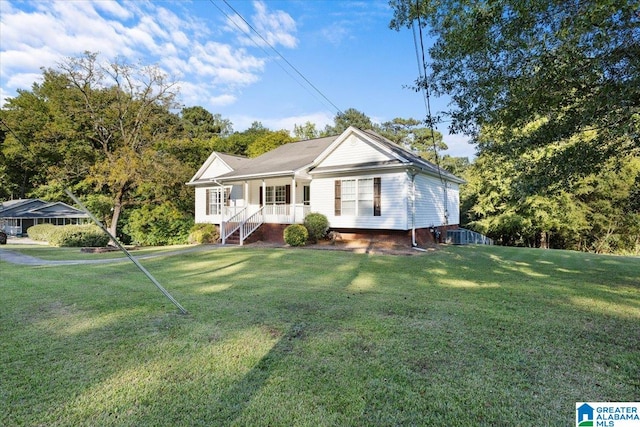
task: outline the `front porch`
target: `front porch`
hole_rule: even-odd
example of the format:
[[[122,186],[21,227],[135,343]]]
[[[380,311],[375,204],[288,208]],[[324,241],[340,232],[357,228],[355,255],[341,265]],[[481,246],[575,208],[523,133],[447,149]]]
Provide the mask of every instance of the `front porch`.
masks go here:
[[[295,176],[289,177],[278,176],[274,177],[249,180],[221,182],[213,179],[206,185],[196,186],[196,222],[219,224],[223,245],[232,234],[234,240],[239,240],[240,244],[262,224],[281,224],[285,225],[303,222],[306,215],[311,211],[310,200],[310,179],[306,177]]]
[[[220,225],[220,233],[222,244],[234,242],[242,245],[247,238],[263,224],[273,224],[286,225],[296,223],[302,223],[305,217],[310,211],[310,206],[302,204],[293,205],[289,204],[276,204],[272,205],[266,204],[264,205],[250,205],[243,207],[234,206],[225,208],[221,216]]]

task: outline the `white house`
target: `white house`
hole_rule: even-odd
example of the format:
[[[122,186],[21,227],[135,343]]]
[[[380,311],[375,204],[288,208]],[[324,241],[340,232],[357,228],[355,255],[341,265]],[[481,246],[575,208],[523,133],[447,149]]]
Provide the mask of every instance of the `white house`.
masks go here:
[[[322,213],[328,218],[331,229],[346,235],[361,235],[403,238],[412,245],[423,244],[432,239],[432,231],[458,227],[459,221],[459,185],[464,181],[372,131],[350,127],[340,135],[286,144],[253,159],[213,152],[187,185],[195,187],[195,221],[199,223],[212,223],[220,225],[223,244],[233,239],[240,244],[257,230],[263,237],[281,240],[283,229],[289,224],[302,222],[308,212]]]

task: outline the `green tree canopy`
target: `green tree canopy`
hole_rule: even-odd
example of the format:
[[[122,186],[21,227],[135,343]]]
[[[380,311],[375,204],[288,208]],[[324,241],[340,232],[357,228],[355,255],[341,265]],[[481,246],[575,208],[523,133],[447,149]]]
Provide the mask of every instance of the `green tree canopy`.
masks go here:
[[[362,130],[373,129],[376,127],[368,116],[354,108],[350,108],[342,112],[337,113],[334,119],[334,126],[326,125],[322,133],[322,136],[328,136],[337,135],[345,131],[349,126],[353,126]]]
[[[281,145],[295,141],[286,130],[281,130],[279,131],[268,131],[259,136],[248,146],[246,154],[250,157],[256,157],[274,149]]]
[[[320,132],[316,129],[316,125],[309,121],[302,125],[294,124],[294,138],[298,141],[314,139],[320,136]]]
[[[220,114],[212,114],[204,108],[200,106],[186,107],[182,109],[180,115],[182,120],[181,124],[186,137],[194,139],[207,140],[217,136],[226,136],[232,133],[233,129],[231,121],[223,118]]]
[[[429,50],[431,71],[425,79],[417,81],[417,87],[426,87],[437,95],[447,94],[453,98],[454,108],[450,111],[453,133],[464,133],[475,137],[487,126],[501,129],[503,136],[499,141],[487,140],[479,141],[481,150],[518,155],[531,150],[548,150],[533,172],[538,177],[562,179],[569,175],[584,175],[605,166],[610,158],[637,153],[640,147],[640,15],[637,1],[623,0],[519,1],[391,0],[394,16],[389,26],[395,29],[420,24],[436,40]],[[533,132],[522,133],[518,130],[533,123],[540,123]],[[588,138],[581,138],[587,130],[595,132]],[[554,169],[544,168],[546,164],[555,164]]]

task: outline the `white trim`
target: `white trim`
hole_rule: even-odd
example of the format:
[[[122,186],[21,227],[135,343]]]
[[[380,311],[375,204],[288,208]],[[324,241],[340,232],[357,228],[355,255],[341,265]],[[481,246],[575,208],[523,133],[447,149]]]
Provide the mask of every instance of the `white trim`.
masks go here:
[[[366,133],[350,125],[343,133],[339,135],[333,143],[318,155],[310,167],[315,167],[321,163],[340,145],[350,136],[354,134],[358,136],[378,150],[404,163],[408,163],[408,159],[398,155],[373,139]]]

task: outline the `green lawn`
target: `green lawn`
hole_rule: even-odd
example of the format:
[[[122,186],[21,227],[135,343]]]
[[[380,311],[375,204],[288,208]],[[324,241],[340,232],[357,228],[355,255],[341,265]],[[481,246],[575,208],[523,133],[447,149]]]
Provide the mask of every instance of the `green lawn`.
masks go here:
[[[191,314],[183,316],[130,262],[76,266],[14,266],[0,260],[0,425],[128,425],[135,426],[218,425],[325,426],[414,425],[481,426],[574,425],[576,401],[637,401],[640,395],[640,259],[559,251],[490,247],[451,247],[419,256],[383,256],[316,250],[245,248],[209,250],[141,262]],[[56,248],[39,248],[55,254]]]

